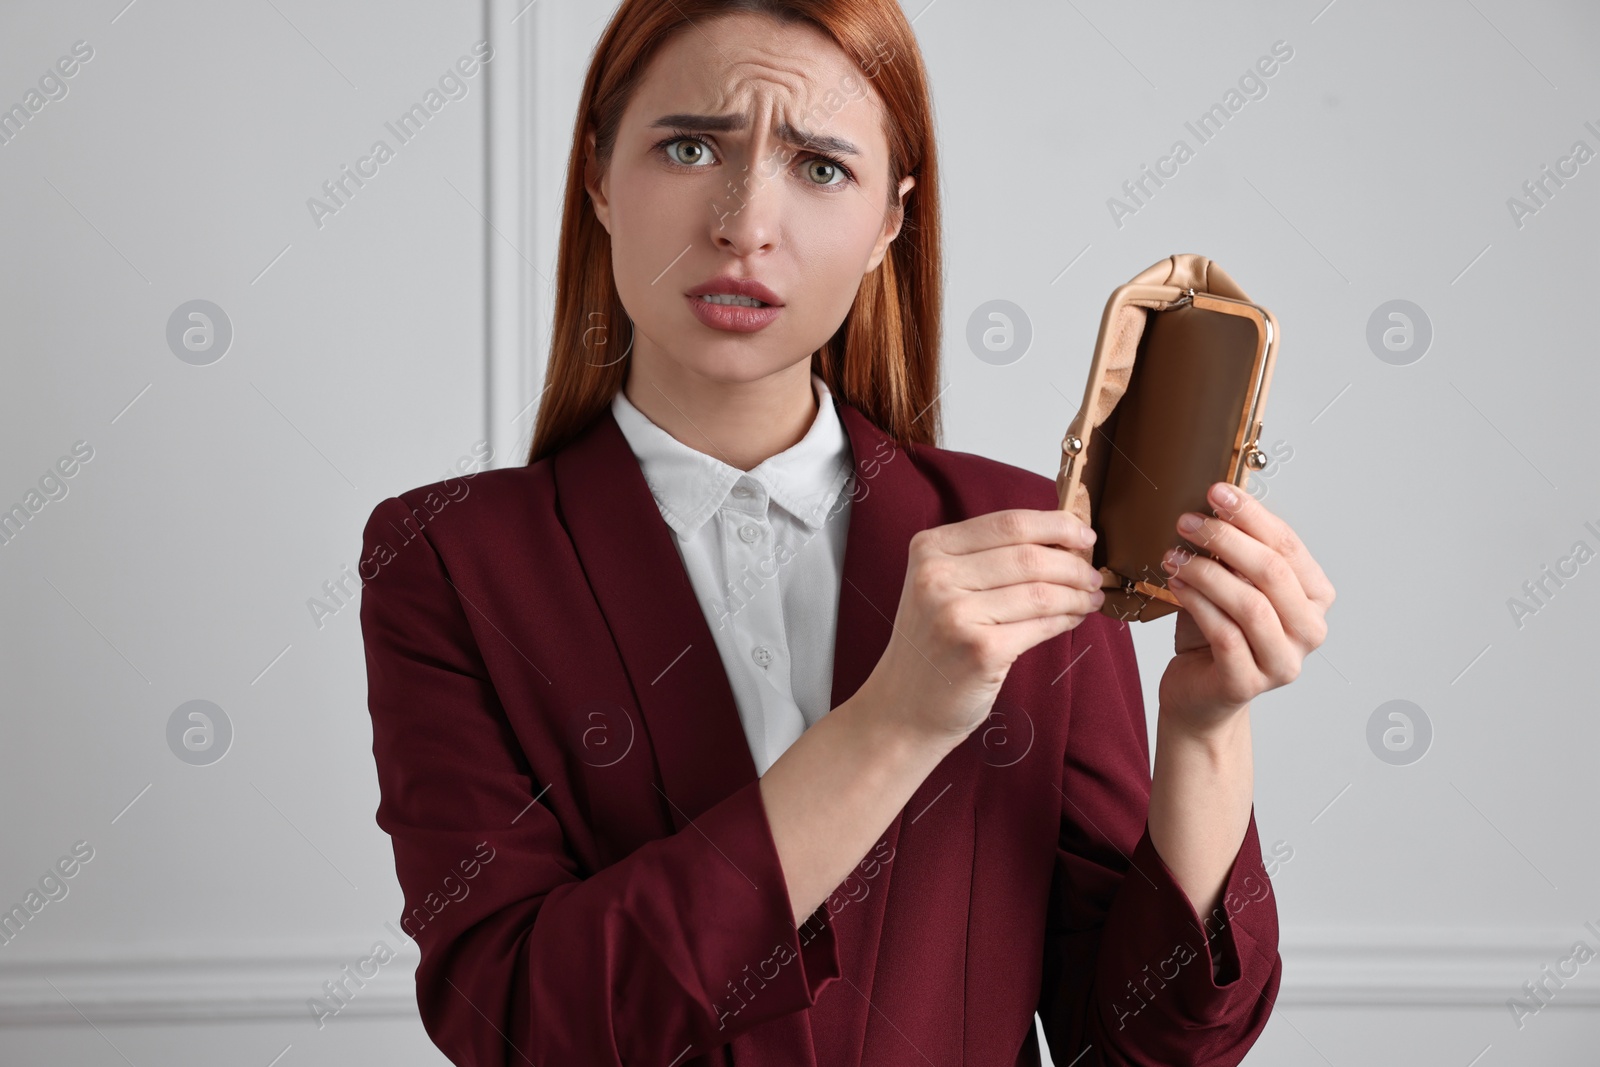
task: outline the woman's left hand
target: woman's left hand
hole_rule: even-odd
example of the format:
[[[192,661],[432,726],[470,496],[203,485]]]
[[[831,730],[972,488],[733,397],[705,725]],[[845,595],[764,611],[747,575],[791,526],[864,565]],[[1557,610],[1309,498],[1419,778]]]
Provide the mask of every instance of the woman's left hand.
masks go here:
[[[1219,481],[1208,492],[1216,516],[1188,514],[1178,521],[1177,533],[1192,544],[1216,555],[1215,559],[1175,547],[1167,556],[1168,585],[1180,602],[1175,638],[1175,655],[1164,674],[1159,687],[1160,715],[1171,723],[1199,736],[1232,720],[1256,695],[1289,683],[1299,675],[1304,658],[1323,643],[1327,633],[1325,616],[1335,599],[1335,589],[1293,529],[1245,491]],[[1202,523],[1193,531],[1184,528],[1183,519],[1199,517]]]

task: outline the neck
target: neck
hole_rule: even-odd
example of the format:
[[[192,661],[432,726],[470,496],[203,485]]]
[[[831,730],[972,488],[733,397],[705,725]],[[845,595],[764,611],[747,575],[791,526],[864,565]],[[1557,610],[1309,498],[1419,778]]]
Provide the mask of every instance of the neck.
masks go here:
[[[745,472],[798,443],[810,429],[818,410],[818,399],[810,379],[810,359],[751,382],[716,381],[675,366],[663,372],[662,361],[639,361],[636,354],[624,386],[625,396],[638,410],[680,442]]]

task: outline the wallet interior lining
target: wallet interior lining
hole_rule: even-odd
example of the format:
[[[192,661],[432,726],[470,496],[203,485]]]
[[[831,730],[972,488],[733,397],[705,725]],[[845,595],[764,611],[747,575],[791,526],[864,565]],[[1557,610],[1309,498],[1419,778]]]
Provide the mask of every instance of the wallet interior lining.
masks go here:
[[[1085,442],[1084,469],[1070,504],[1071,513],[1086,525],[1091,523],[1090,501],[1095,498],[1109,463],[1109,449],[1099,446],[1101,436],[1114,435],[1118,403],[1126,393],[1149,312],[1145,306],[1129,303],[1116,310],[1111,326],[1111,334],[1099,384],[1083,424],[1081,435]],[[1098,567],[1103,565],[1103,545],[1097,541],[1090,563]]]

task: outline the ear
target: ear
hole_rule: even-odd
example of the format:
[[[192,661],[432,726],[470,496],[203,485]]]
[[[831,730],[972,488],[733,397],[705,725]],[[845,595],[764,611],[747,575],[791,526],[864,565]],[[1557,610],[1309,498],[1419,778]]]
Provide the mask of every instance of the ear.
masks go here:
[[[874,248],[864,273],[869,273],[880,265],[892,240],[897,237],[903,224],[905,213],[905,198],[915,183],[915,177],[909,175],[901,180],[898,191],[899,197],[896,208],[885,216],[884,227]]]
[[[596,159],[596,133],[591,125],[586,131],[585,137],[584,180],[585,188],[594,206],[595,214],[603,227],[610,233],[609,214],[609,204],[606,188],[609,176],[600,174]]]

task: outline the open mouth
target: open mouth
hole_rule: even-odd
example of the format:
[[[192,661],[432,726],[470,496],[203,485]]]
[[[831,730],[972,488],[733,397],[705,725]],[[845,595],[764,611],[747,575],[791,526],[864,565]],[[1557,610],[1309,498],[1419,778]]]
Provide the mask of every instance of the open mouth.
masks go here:
[[[773,306],[755,299],[743,296],[719,294],[713,294],[695,297],[707,303],[727,306],[738,306],[760,308]]]

